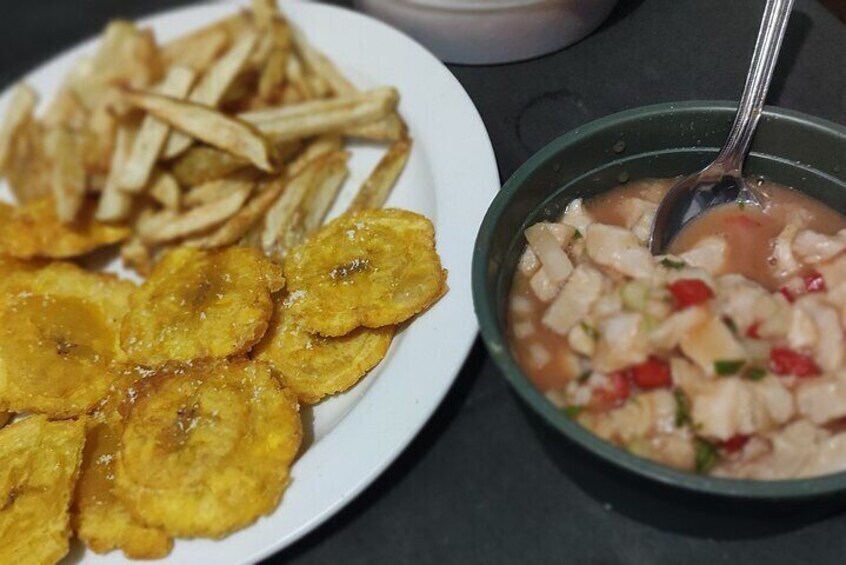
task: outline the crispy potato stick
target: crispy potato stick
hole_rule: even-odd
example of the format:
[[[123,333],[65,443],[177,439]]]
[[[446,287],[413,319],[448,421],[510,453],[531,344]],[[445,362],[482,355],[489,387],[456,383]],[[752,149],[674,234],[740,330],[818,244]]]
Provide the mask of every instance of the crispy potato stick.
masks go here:
[[[120,249],[120,255],[124,266],[133,269],[142,276],[148,276],[152,271],[154,264],[154,252],[152,248],[148,246],[138,237],[134,237],[122,245]]]
[[[249,161],[213,147],[198,145],[191,148],[181,155],[173,164],[171,170],[176,179],[184,186],[194,186],[226,176],[249,165]]]
[[[30,86],[24,83],[19,83],[12,91],[3,121],[0,125],[0,174],[2,174],[6,166],[6,162],[9,158],[11,145],[20,128],[27,122],[31,120],[36,105],[38,101],[38,96]]]
[[[215,180],[196,186],[186,193],[183,199],[183,203],[186,208],[192,208],[213,202],[229,195],[235,190],[241,187],[240,181],[250,182],[254,177],[250,174],[240,174],[234,176]]]
[[[286,80],[286,70],[290,56],[290,51],[280,48],[276,48],[270,53],[262,71],[259,81],[258,88],[259,97],[265,100],[269,100],[284,84]]]
[[[222,57],[210,67],[198,82],[187,99],[191,102],[215,108],[244,66],[256,44],[257,37],[255,33],[250,32],[243,37]],[[167,141],[163,153],[164,158],[169,159],[178,155],[187,149],[192,143],[192,138],[180,132],[173,132]]]
[[[89,174],[89,178],[99,175],[104,179],[110,173],[112,156],[115,146],[119,122],[115,115],[106,106],[102,106],[87,116],[87,120],[83,142],[83,148],[85,164]],[[89,183],[89,191],[95,189],[94,183]]]
[[[272,162],[273,148],[266,138],[252,126],[237,119],[229,117],[206,106],[181,101],[158,95],[130,91],[125,94],[128,102],[149,112],[165,122],[197,139],[246,159],[263,171],[274,172],[275,166]]]
[[[408,138],[408,129],[406,124],[399,114],[395,112],[380,120],[348,129],[344,131],[345,136],[354,138],[380,142],[393,142]]]
[[[286,72],[288,85],[296,90],[303,100],[309,100],[314,97],[305,75],[305,72],[298,56],[294,53],[287,58],[287,63]]]
[[[362,186],[349,208],[346,212],[354,212],[366,209],[377,209],[382,207],[405,167],[409,157],[412,143],[410,139],[396,142],[390,147],[385,155]]]
[[[281,196],[268,211],[265,217],[264,226],[260,239],[262,249],[269,255],[279,257],[284,253],[284,240],[297,210],[301,205],[306,195],[313,185],[319,164],[314,162],[289,182],[287,188]]]
[[[57,215],[60,221],[64,223],[71,223],[76,217],[82,205],[86,190],[86,177],[80,136],[64,128],[57,128],[47,132],[45,143],[48,155],[52,161],[52,187],[56,205]]]
[[[351,104],[349,98],[315,101],[291,107],[241,114],[241,118],[253,124],[265,135],[277,142],[303,138],[341,130],[379,120],[387,115],[395,109],[399,98],[396,90],[392,88],[381,88],[353,97]]]
[[[135,132],[129,127],[124,125],[119,128],[112,157],[110,171],[100,198],[95,216],[97,220],[105,222],[114,222],[126,219],[131,211],[133,196],[119,189],[117,178],[121,173],[132,149]]]
[[[129,157],[121,170],[118,182],[119,188],[131,193],[139,193],[148,183],[152,172],[171,130],[169,125],[152,116],[146,116],[136,137]],[[185,67],[172,67],[168,72],[162,84],[157,90],[160,94],[178,99],[184,98],[187,94],[196,77],[196,73],[192,69]]]
[[[275,203],[287,186],[287,179],[279,177],[271,181],[237,213],[208,235],[183,241],[184,245],[208,249],[216,248],[234,244],[240,240],[244,235],[260,221],[270,207]]]
[[[325,157],[320,161],[312,187],[308,192],[296,212],[289,226],[285,239],[285,248],[290,249],[305,240],[307,236],[319,228],[349,174],[347,166],[349,154],[345,152],[336,152]]]
[[[299,174],[312,162],[332,152],[341,150],[343,146],[342,139],[336,135],[326,135],[316,139],[308,144],[304,150],[292,161],[288,168],[288,175],[292,177]]]
[[[303,60],[310,71],[316,75],[322,77],[329,85],[332,90],[339,96],[346,96],[354,94],[358,91],[353,84],[340,72],[330,59],[321,53],[309,43],[302,31],[292,26],[292,38],[294,46],[297,52]]]
[[[171,173],[159,170],[154,173],[151,179],[148,192],[151,197],[163,206],[166,210],[179,211],[182,197],[180,185]]]
[[[208,69],[227,48],[231,44],[229,34],[223,29],[211,29],[206,33],[191,39],[190,44],[174,44],[169,48],[162,49],[162,53],[169,67],[178,66],[190,68],[199,73]],[[179,47],[176,50],[173,46]]]
[[[79,129],[83,128],[88,118],[88,111],[82,103],[77,95],[69,88],[63,87],[54,97],[45,111],[41,121],[47,127],[67,127],[73,129]]]
[[[237,37],[252,24],[244,12],[223,19],[166,43],[161,48],[161,54],[166,66],[176,65],[189,66],[201,72],[231,45],[233,38]],[[211,51],[208,45],[220,41],[220,37],[224,38],[218,52],[208,60],[203,57],[199,57],[199,53]],[[195,63],[206,63],[206,65],[195,66]]]
[[[254,183],[241,180],[238,187],[232,190],[230,194],[220,199],[195,208],[181,215],[168,210],[157,213],[142,225],[139,225],[139,234],[145,244],[163,243],[191,235],[214,227],[235,214],[242,206],[253,189]]]
[[[265,30],[269,28],[277,18],[282,17],[277,5],[276,0],[252,0],[250,9],[258,29]]]

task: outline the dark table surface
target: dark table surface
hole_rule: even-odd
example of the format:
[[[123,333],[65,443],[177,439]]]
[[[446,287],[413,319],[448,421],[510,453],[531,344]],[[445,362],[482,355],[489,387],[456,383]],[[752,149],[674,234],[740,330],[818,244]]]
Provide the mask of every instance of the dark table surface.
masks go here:
[[[846,514],[809,517],[791,510],[746,516],[734,509],[706,508],[699,503],[637,493],[643,486],[604,476],[602,468],[582,464],[582,453],[559,455],[548,432],[525,412],[477,341],[449,397],[417,439],[373,486],[323,527],[276,557],[282,563],[462,563],[711,564],[715,563],[768,564],[843,563],[846,558]],[[475,101],[492,138],[503,179],[552,138],[580,124],[623,109],[664,101],[702,99],[730,99],[738,97],[764,0],[622,0],[608,22],[586,40],[566,50],[524,63],[487,67],[450,67]],[[189,2],[177,0],[0,0],[0,86],[5,87],[48,57],[97,32],[107,20],[118,16],[137,17]],[[846,124],[846,26],[815,0],[798,0],[770,98],[771,103]]]

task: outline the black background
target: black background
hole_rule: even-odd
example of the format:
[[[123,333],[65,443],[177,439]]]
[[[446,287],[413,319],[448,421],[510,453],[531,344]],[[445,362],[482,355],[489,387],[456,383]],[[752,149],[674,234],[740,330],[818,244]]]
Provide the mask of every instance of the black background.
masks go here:
[[[376,483],[327,524],[275,558],[282,563],[529,563],[710,565],[714,563],[767,564],[843,563],[846,558],[846,516],[809,517],[794,510],[774,508],[745,517],[743,508],[713,507],[698,501],[645,493],[643,485],[608,474],[577,451],[550,449],[552,438],[519,404],[477,342],[447,400],[419,437]],[[623,109],[665,101],[701,99],[736,99],[742,86],[763,0],[622,0],[611,17],[595,34],[567,50],[520,64],[482,67],[450,67],[476,104],[492,137],[503,179],[552,138],[580,124]],[[190,2],[175,0],[0,0],[0,84],[3,88],[46,59],[98,31],[111,17],[138,17]],[[846,27],[815,0],[798,0],[770,97],[771,103],[846,124]]]

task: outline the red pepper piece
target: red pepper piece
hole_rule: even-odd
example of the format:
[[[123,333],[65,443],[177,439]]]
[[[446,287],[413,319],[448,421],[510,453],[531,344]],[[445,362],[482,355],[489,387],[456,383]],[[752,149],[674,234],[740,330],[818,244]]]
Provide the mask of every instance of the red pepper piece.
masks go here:
[[[742,449],[749,441],[750,437],[746,435],[739,434],[732,437],[727,440],[722,444],[722,448],[729,453],[733,453],[738,451]]]
[[[672,379],[671,370],[668,363],[655,357],[650,357],[647,361],[631,368],[631,373],[632,379],[637,386],[643,389],[651,389],[672,386]]]
[[[631,388],[628,375],[624,372],[620,371],[609,375],[610,383],[608,387],[598,390],[594,392],[594,404],[596,408],[603,409],[608,409],[616,407],[620,405],[630,396]]]
[[[820,292],[824,292],[827,290],[825,281],[822,275],[818,272],[814,272],[803,277],[805,289],[808,293]]]
[[[762,322],[755,322],[747,329],[746,334],[747,337],[753,339],[760,339],[759,330]]]
[[[810,356],[800,353],[788,348],[782,347],[776,347],[771,350],[770,357],[770,368],[775,374],[782,375],[791,375],[802,378],[816,376],[821,374],[821,370]]]
[[[783,287],[779,289],[779,291],[785,298],[789,303],[793,303],[796,299],[792,292],[786,287]]]
[[[714,297],[712,289],[704,282],[698,279],[680,279],[669,285],[668,288],[674,298],[678,308],[682,309],[702,303]]]

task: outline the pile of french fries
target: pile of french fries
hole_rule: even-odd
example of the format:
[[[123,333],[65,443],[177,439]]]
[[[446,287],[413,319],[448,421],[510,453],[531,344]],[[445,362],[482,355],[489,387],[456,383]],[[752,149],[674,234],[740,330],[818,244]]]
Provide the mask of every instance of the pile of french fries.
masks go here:
[[[38,96],[27,84],[16,85],[0,129],[0,172],[7,180],[20,204],[52,196],[59,220],[72,226],[86,205],[96,206],[96,221],[131,226],[132,234],[119,250],[126,265],[146,275],[163,251],[178,244],[208,249],[237,244],[253,245],[277,260],[321,226],[349,175],[347,143],[354,140],[385,143],[386,154],[352,200],[350,211],[382,207],[405,166],[412,147],[406,125],[398,113],[399,93],[389,86],[361,92],[279,12],[274,0],[254,0],[250,9],[159,46],[152,32],[121,20],[108,25],[96,54],[78,61],[41,117],[35,117]]]

